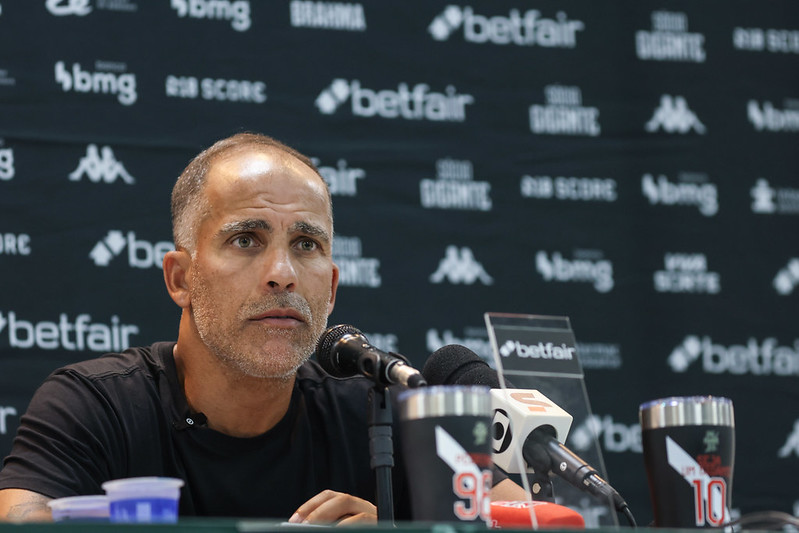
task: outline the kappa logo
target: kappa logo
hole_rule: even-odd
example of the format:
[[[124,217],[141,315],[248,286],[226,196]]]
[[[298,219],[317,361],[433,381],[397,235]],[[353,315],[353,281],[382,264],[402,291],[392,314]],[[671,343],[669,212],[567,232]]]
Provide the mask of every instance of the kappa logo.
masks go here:
[[[0,149],[0,180],[8,181],[14,178],[15,174],[14,157],[13,148],[7,147]]]
[[[171,0],[171,7],[176,10],[179,17],[183,18],[187,17],[196,19],[231,20],[231,27],[235,30],[241,32],[248,30],[251,26],[251,8],[249,0]]]
[[[512,44],[522,46],[532,46],[570,48],[576,48],[577,32],[585,29],[584,22],[577,20],[569,20],[564,12],[558,11],[554,19],[541,17],[541,12],[533,9],[527,11],[522,15],[518,9],[511,9],[507,16],[488,16],[476,14],[471,6],[462,7],[449,4],[442,13],[435,17],[428,27],[428,31],[435,40],[442,41],[448,40],[452,34],[462,27],[464,40],[477,44],[489,43],[500,45]]]
[[[135,183],[135,178],[128,173],[123,164],[116,159],[112,150],[109,146],[104,146],[100,150],[96,144],[89,144],[87,147],[86,155],[82,157],[77,167],[69,176],[69,181],[80,181],[84,174],[92,183],[114,183],[119,177],[127,184],[131,185]]]
[[[121,231],[111,230],[102,240],[98,241],[89,254],[89,256],[96,265],[102,267],[107,267],[113,258],[119,256],[124,248],[128,248],[128,263],[130,267],[144,269],[154,267],[162,268],[163,257],[169,251],[174,249],[173,243],[165,241],[154,243],[136,239],[136,233],[129,231],[126,237]]]
[[[358,79],[350,81],[338,78],[334,80],[331,85],[321,91],[315,101],[316,106],[322,114],[329,115],[334,113],[349,99],[351,103],[351,111],[353,115],[368,118],[376,116],[388,119],[395,119],[461,122],[466,121],[466,106],[475,102],[473,96],[468,94],[458,94],[454,86],[448,85],[443,93],[430,91],[430,86],[424,83],[415,84],[412,89],[406,82],[399,83],[396,90],[375,90],[363,87]]]
[[[56,16],[66,16],[71,15],[84,16],[89,14],[93,10],[90,4],[90,0],[47,0],[45,5],[50,13]]]
[[[440,261],[437,269],[429,278],[430,282],[437,284],[442,283],[445,279],[453,284],[462,284],[471,285],[479,281],[485,285],[492,285],[494,281],[484,268],[475,258],[471,249],[467,247],[458,248],[456,245],[451,245],[446,248],[445,257]]]
[[[697,116],[688,106],[687,102],[684,97],[680,96],[662,95],[659,107],[655,109],[653,116],[645,125],[646,132],[654,133],[661,129],[667,133],[672,133],[687,134],[692,130],[700,134],[704,135],[707,130]]]
[[[787,266],[779,271],[773,281],[773,285],[776,291],[781,295],[786,296],[790,295],[799,284],[799,258],[792,258],[787,265]]]

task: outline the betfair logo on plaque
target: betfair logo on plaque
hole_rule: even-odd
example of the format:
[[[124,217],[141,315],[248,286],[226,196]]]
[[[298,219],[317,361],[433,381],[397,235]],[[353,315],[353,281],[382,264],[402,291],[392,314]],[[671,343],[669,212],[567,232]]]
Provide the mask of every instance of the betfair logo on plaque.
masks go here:
[[[517,371],[547,374],[555,374],[560,376],[571,375],[575,377],[582,377],[583,373],[576,351],[576,341],[567,317],[538,316],[534,315],[509,315],[487,312],[486,317],[488,328],[500,356],[503,369],[512,372]]]

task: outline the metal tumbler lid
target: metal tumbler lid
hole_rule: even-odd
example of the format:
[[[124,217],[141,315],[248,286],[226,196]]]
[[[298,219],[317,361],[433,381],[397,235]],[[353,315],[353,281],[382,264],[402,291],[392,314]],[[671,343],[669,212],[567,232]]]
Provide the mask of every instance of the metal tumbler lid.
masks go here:
[[[666,427],[702,425],[734,427],[734,418],[732,402],[729,398],[709,396],[693,396],[689,397],[672,397],[654,400],[641,404],[639,410],[641,429],[654,429]]]
[[[492,401],[489,387],[483,386],[446,386],[442,385],[409,390],[403,392],[398,396],[401,420],[411,420],[444,416],[459,416],[463,415],[480,416],[492,416]]]

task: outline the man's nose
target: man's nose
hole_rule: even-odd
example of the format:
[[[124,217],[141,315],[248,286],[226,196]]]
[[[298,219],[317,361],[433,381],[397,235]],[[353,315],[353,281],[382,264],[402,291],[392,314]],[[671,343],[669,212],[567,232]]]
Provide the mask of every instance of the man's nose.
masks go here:
[[[264,269],[265,267],[264,279],[267,286],[272,289],[294,290],[297,280],[297,274],[290,250],[274,248],[266,255]]]

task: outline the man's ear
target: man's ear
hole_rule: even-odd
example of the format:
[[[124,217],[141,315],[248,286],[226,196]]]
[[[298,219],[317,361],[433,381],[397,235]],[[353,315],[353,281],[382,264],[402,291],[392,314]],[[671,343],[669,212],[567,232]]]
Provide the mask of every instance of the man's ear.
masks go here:
[[[331,314],[334,308],[339,278],[339,270],[338,266],[334,262],[333,266],[331,290],[331,295],[330,300],[328,306],[328,316]]]
[[[182,308],[188,308],[190,304],[189,279],[191,264],[191,255],[185,250],[180,250],[170,251],[165,254],[163,260],[163,270],[164,278],[167,290],[170,296],[177,305]]]

